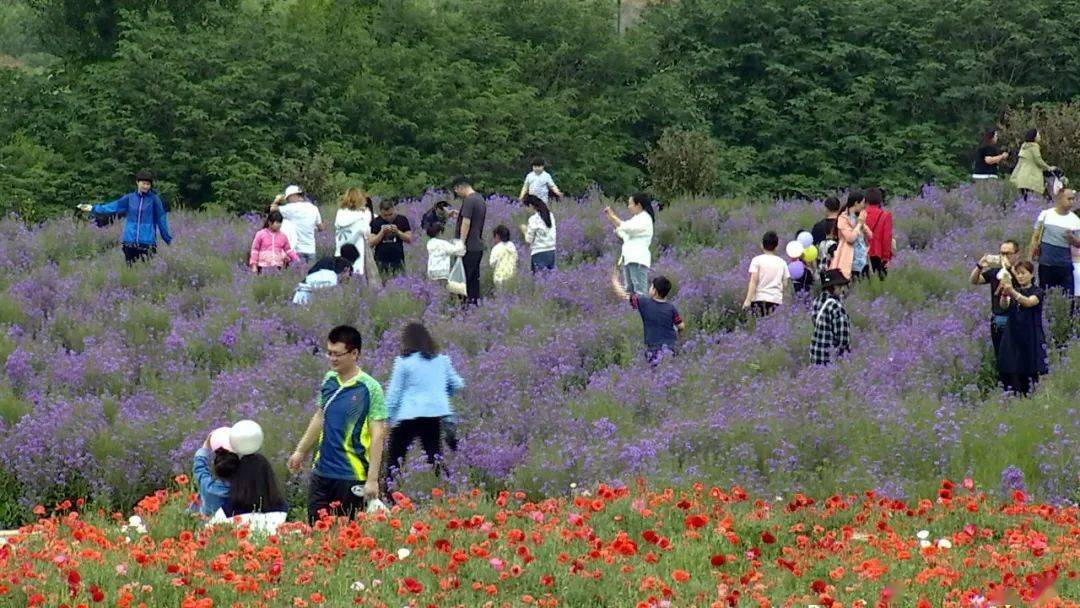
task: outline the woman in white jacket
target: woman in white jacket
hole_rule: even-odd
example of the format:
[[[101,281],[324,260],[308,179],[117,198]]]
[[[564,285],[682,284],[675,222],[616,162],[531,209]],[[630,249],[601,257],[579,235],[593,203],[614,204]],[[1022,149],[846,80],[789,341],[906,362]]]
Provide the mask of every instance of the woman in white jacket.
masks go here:
[[[361,189],[353,187],[347,190],[339,199],[339,207],[335,219],[335,256],[339,256],[341,247],[346,244],[353,244],[363,251],[366,246],[367,238],[370,234],[370,224],[373,218],[371,199]],[[353,275],[363,275],[366,255],[362,255],[354,264]]]
[[[604,208],[604,212],[615,228],[615,233],[622,241],[621,255],[619,263],[622,267],[622,272],[626,290],[631,293],[648,294],[648,275],[651,264],[651,253],[650,249],[654,230],[655,214],[652,203],[648,196],[642,193],[635,193],[627,200],[627,207],[632,217],[625,221],[620,219],[609,206]]]

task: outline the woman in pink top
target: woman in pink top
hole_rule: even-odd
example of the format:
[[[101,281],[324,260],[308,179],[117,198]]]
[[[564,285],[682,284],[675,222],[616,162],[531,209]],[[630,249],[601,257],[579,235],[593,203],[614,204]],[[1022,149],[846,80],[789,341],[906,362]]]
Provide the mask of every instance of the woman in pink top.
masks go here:
[[[861,231],[868,243],[872,238],[872,233],[866,224],[866,203],[863,193],[852,193],[841,210],[837,220],[838,243],[829,269],[839,269],[846,279],[850,279],[852,274],[852,268],[855,255],[855,245]],[[849,215],[856,215],[857,219],[854,223],[850,220]]]
[[[249,265],[252,271],[257,273],[266,268],[272,268],[279,269],[287,267],[289,263],[299,260],[299,256],[292,248],[288,238],[281,230],[283,219],[282,214],[277,211],[271,211],[268,215],[264,227],[256,233],[252,243],[249,260]]]

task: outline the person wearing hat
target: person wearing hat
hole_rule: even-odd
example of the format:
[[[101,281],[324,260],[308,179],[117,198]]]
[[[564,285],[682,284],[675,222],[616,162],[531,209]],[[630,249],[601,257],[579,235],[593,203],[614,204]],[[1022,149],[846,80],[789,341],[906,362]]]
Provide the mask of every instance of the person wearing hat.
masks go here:
[[[282,214],[283,220],[281,230],[289,239],[298,255],[308,264],[316,258],[316,248],[315,233],[325,229],[318,207],[311,202],[301,188],[296,185],[289,185],[286,189],[284,194],[279,194],[271,204],[270,211],[278,211]]]
[[[168,228],[167,214],[162,200],[157,191],[153,189],[154,176],[149,170],[143,169],[136,174],[137,189],[111,202],[96,205],[86,204],[77,205],[80,210],[99,216],[116,215],[126,215],[126,221],[121,240],[126,262],[130,265],[137,261],[150,257],[156,253],[158,232],[167,245],[173,240]]]
[[[812,308],[813,330],[810,347],[810,357],[813,365],[829,365],[832,361],[834,349],[839,357],[850,350],[850,318],[841,301],[844,289],[850,280],[838,269],[831,269],[822,274],[823,292],[814,300]]]

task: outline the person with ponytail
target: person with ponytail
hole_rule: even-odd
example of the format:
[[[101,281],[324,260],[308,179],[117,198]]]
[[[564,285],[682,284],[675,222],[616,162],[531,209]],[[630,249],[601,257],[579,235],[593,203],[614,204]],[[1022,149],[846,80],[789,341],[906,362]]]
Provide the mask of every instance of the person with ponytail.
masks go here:
[[[534,212],[529,218],[527,224],[519,226],[526,242],[530,245],[531,253],[531,269],[534,274],[540,270],[554,270],[556,266],[556,229],[554,217],[546,203],[537,196],[530,194],[524,197],[523,204]]]
[[[264,223],[264,227],[256,233],[251,246],[248,264],[252,272],[260,273],[265,269],[281,269],[298,260],[299,256],[292,248],[289,238],[281,230],[283,219],[282,214],[276,210],[269,213]]]
[[[604,208],[604,212],[608,219],[615,227],[615,233],[622,241],[620,261],[625,288],[629,292],[645,296],[649,289],[648,275],[651,264],[651,253],[650,249],[654,231],[655,213],[651,199],[644,193],[635,193],[628,198],[627,209],[633,216],[627,220],[621,220],[609,206]]]

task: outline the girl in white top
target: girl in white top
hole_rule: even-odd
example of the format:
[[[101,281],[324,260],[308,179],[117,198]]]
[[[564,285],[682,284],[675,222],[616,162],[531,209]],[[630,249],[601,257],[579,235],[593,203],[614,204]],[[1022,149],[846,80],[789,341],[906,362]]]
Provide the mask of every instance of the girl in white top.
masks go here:
[[[623,275],[626,290],[631,293],[648,294],[648,274],[651,263],[651,243],[653,235],[655,217],[652,202],[646,194],[637,193],[628,198],[627,207],[632,216],[629,220],[622,221],[612,210],[610,206],[604,208],[604,212],[615,227],[615,234],[623,241],[619,263],[623,269]]]
[[[452,257],[460,257],[465,255],[466,251],[464,243],[461,239],[456,239],[452,242],[438,237],[445,227],[440,223],[429,224],[426,232],[429,237],[427,244],[428,260],[427,274],[429,279],[444,282],[448,280],[451,267]]]
[[[555,270],[556,227],[553,215],[544,201],[533,195],[526,195],[522,201],[525,206],[533,210],[533,214],[529,218],[528,223],[519,227],[524,236],[525,241],[530,245],[531,255],[531,269],[534,274],[539,270]]]
[[[364,192],[357,188],[350,188],[339,198],[339,207],[335,219],[335,256],[340,256],[341,247],[346,244],[352,244],[362,251],[366,247],[367,239],[370,235],[370,224],[373,216],[371,206],[371,199]],[[362,255],[353,265],[353,273],[357,275],[363,275],[366,255]]]

